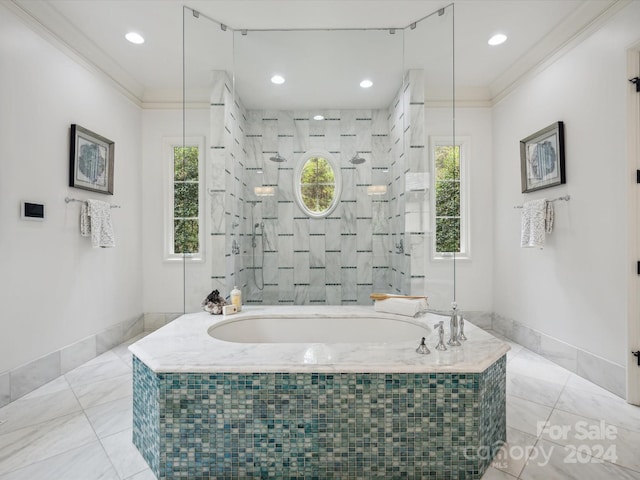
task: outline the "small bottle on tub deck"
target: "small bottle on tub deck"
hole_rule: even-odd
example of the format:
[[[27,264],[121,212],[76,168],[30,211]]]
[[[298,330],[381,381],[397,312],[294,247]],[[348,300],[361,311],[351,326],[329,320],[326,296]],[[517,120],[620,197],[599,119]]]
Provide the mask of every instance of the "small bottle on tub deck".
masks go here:
[[[241,311],[242,305],[242,297],[240,289],[236,286],[234,286],[234,288],[230,293],[231,303],[236,306],[238,312]]]

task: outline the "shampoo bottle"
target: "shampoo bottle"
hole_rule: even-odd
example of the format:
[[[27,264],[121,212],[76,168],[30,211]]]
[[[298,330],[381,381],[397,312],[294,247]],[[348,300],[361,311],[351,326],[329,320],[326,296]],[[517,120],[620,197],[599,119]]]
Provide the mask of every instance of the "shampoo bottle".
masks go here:
[[[236,285],[234,288],[230,293],[231,303],[237,307],[237,311],[240,312],[241,310],[242,305],[241,292]]]

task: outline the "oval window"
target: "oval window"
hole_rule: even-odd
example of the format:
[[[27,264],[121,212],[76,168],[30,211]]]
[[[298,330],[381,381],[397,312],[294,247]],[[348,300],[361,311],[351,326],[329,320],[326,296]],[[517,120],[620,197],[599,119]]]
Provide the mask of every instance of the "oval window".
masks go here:
[[[323,217],[328,215],[334,210],[338,203],[341,190],[341,184],[340,171],[334,159],[328,152],[320,151],[308,151],[299,159],[294,177],[296,198],[301,209],[311,217]]]

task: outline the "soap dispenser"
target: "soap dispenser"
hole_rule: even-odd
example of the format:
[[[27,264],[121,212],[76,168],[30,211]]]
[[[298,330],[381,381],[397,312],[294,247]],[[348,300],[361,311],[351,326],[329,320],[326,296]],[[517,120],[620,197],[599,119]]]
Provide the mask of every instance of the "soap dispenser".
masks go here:
[[[230,293],[231,303],[236,306],[238,312],[240,312],[242,308],[242,302],[241,293],[240,289],[236,286],[234,286],[234,288]]]

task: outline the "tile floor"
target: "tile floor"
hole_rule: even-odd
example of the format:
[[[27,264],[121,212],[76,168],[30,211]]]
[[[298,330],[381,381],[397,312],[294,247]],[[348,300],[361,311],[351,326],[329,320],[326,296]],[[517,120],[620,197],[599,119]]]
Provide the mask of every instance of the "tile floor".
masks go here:
[[[507,443],[482,480],[510,479],[539,480],[577,479],[581,480],[640,479],[640,408],[629,405],[619,398],[510,341],[512,349],[508,354],[507,371]],[[24,397],[0,409],[0,480],[155,480],[154,476],[131,442],[132,424],[131,358],[127,347],[134,339],[92,360]]]

